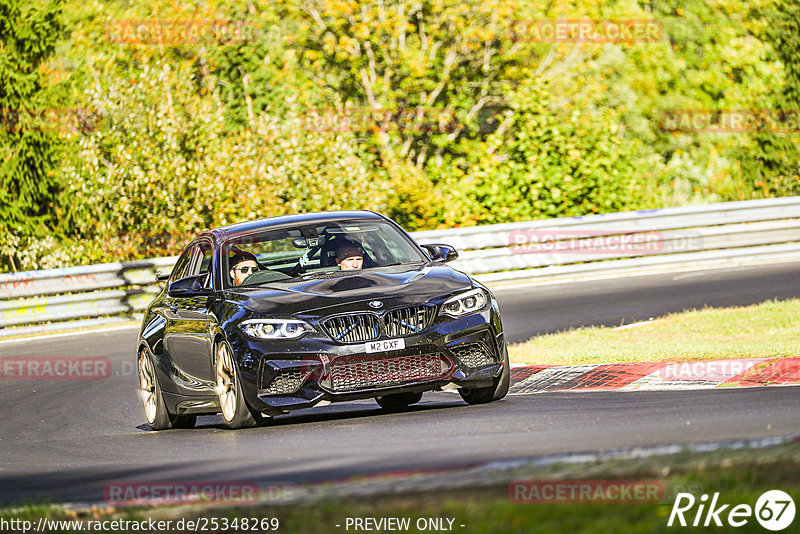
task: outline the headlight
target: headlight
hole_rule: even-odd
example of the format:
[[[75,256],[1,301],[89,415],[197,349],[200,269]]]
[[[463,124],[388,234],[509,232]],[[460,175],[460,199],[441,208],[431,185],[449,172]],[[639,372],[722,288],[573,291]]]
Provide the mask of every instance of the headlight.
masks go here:
[[[306,333],[314,331],[313,327],[304,321],[300,320],[282,319],[253,319],[242,322],[240,326],[244,333],[251,337],[265,339],[295,339],[300,337]]]
[[[488,299],[486,293],[481,289],[474,289],[450,298],[442,304],[441,313],[454,317],[458,317],[479,311],[485,307]]]

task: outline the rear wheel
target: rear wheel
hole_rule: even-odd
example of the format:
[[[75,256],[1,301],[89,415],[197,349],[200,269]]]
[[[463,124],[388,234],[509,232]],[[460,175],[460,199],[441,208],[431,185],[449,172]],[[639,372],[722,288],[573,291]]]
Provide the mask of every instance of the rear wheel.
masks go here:
[[[152,357],[147,348],[143,347],[139,352],[137,364],[140,386],[140,393],[147,421],[153,430],[163,430],[173,428],[194,428],[196,421],[196,416],[186,415],[174,415],[169,413],[164,402],[153,364]]]
[[[248,406],[244,397],[240,376],[232,356],[232,351],[227,343],[223,341],[216,346],[216,366],[217,392],[222,415],[228,427],[234,429],[254,427],[264,422],[265,418],[260,412],[253,410]]]
[[[496,378],[491,386],[480,388],[462,388],[458,390],[463,400],[470,404],[480,404],[495,401],[504,398],[508,392],[510,383],[510,365],[507,352],[505,351],[503,370],[500,376]]]
[[[377,397],[376,401],[383,409],[391,411],[396,410],[400,410],[418,402],[422,399],[422,392],[418,393],[404,393],[394,394]]]

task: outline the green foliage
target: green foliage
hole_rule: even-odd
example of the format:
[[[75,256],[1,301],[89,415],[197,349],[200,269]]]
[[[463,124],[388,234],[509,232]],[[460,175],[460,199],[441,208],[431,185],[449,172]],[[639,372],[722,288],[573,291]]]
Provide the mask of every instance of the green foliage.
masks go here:
[[[177,253],[191,236],[206,228],[257,218],[301,211],[319,211],[327,209],[382,208],[381,193],[346,135],[304,134],[298,117],[281,119],[260,113],[252,128],[233,134],[225,131],[225,107],[216,99],[203,98],[195,89],[194,75],[188,67],[180,71],[167,62],[154,61],[128,79],[112,79],[111,83],[91,89],[89,105],[103,116],[102,127],[81,139],[79,154],[64,171],[71,185],[71,196],[91,198],[93,202],[84,204],[81,217],[94,223],[72,236],[77,240],[91,239],[103,244],[101,255],[151,256],[157,244],[161,253]]]
[[[441,196],[435,189],[432,183],[420,169],[406,161],[394,161],[387,165],[391,186],[391,190],[386,201],[385,213],[399,224],[409,230],[424,229],[434,227],[437,223],[436,208],[442,204]]]
[[[757,192],[766,197],[796,195],[800,194],[800,133],[796,130],[785,132],[758,131],[754,136],[752,145],[735,151],[741,170],[741,179],[747,182],[747,188]],[[772,109],[797,117],[800,112],[800,4],[793,1],[779,0],[774,4],[760,9],[754,9],[753,17],[762,19],[766,22],[760,34],[765,41],[771,43],[775,54],[783,66],[784,82],[773,89],[764,99]],[[789,119],[789,123],[797,128],[798,120]]]
[[[313,1],[304,3],[295,12],[303,31],[291,42],[310,78],[316,80],[329,102],[338,102],[374,116],[375,132],[366,139],[370,150],[387,166],[412,164],[421,169],[429,158],[446,153],[457,138],[480,133],[479,120],[489,110],[503,105],[505,87],[520,76],[517,67],[522,59],[518,50],[511,46],[508,30],[515,16],[514,4],[503,0],[425,0],[414,3],[393,0],[385,2]],[[408,175],[401,168],[395,174],[399,177]]]
[[[333,209],[371,209],[388,214],[410,230],[512,221],[800,193],[798,133],[671,131],[663,126],[664,114],[673,111],[799,109],[800,71],[797,3],[790,0],[714,0],[690,3],[679,0],[621,0],[600,4],[586,0],[358,0],[209,0],[132,2],[63,0],[40,7],[27,7],[19,0],[0,0],[0,109],[23,110],[36,127],[4,128],[0,135],[0,226],[14,230],[0,246],[0,271],[173,254],[200,229],[269,215]],[[639,43],[538,42],[528,30],[538,19],[652,20],[663,26],[663,40]],[[64,132],[54,129],[37,110],[58,107],[82,111]],[[69,40],[58,42],[64,24],[69,31]],[[233,29],[235,33],[210,31],[212,26]]]
[[[213,221],[215,199],[208,198],[219,169],[211,158],[222,149],[222,115],[211,99],[202,99],[195,95],[191,72],[176,69],[166,62],[153,61],[139,72],[129,73],[128,78],[110,78],[106,84],[93,87],[89,93],[88,107],[97,111],[103,119],[100,128],[81,139],[77,163],[64,169],[72,188],[71,195],[92,197],[93,202],[83,205],[82,219],[96,222],[84,231],[106,236],[143,230],[158,233],[202,228]]]
[[[282,18],[272,4],[249,3],[246,7],[233,6],[225,15],[225,19],[233,21],[242,28],[241,37],[208,49],[207,54],[208,74],[213,75],[220,98],[226,108],[226,125],[229,130],[237,130],[254,126],[260,114],[265,113],[280,116],[287,112],[299,94],[313,94],[313,90],[297,91],[310,85],[297,70],[292,52],[287,45],[287,36],[291,30],[291,23]]]
[[[800,4],[792,0],[778,0],[769,9],[766,16],[766,23],[764,31],[766,38],[773,46],[783,65],[785,81],[782,91],[784,101],[780,109],[800,109]]]
[[[0,0],[0,233],[12,236],[3,248],[0,267],[16,267],[18,251],[28,240],[45,235],[54,224],[58,213],[56,202],[61,183],[55,171],[60,143],[57,135],[47,123],[53,100],[47,91],[47,80],[42,67],[54,51],[63,29],[60,20],[61,2],[55,1],[36,8],[19,0]]]
[[[456,194],[454,204],[468,206],[462,215],[464,224],[471,218],[479,224],[617,211],[634,206],[636,162],[617,134],[619,129],[612,112],[607,109],[593,110],[577,106],[561,110],[553,105],[547,84],[525,83],[510,100],[510,106],[502,126],[466,161],[453,162],[464,170],[451,184]]]

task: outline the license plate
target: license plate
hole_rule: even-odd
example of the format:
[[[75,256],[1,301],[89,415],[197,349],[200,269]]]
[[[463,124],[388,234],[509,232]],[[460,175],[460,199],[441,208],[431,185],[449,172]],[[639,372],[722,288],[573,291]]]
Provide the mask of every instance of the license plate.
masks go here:
[[[391,351],[399,350],[405,348],[405,343],[403,337],[398,339],[384,340],[369,342],[365,344],[366,353],[373,353]]]

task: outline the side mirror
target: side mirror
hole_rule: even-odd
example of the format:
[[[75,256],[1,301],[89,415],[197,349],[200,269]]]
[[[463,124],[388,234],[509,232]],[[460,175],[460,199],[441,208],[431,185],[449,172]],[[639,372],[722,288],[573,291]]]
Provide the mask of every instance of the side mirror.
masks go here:
[[[445,263],[452,261],[458,258],[458,253],[453,246],[443,244],[429,244],[421,246],[428,252],[432,261],[437,261]]]
[[[177,297],[188,297],[209,296],[213,294],[212,289],[205,287],[204,281],[207,275],[208,274],[202,274],[198,275],[186,277],[171,283],[168,291],[170,296]]]
[[[168,274],[163,273],[160,271],[156,271],[155,274],[155,282],[157,283],[162,282],[168,280],[170,275]]]

